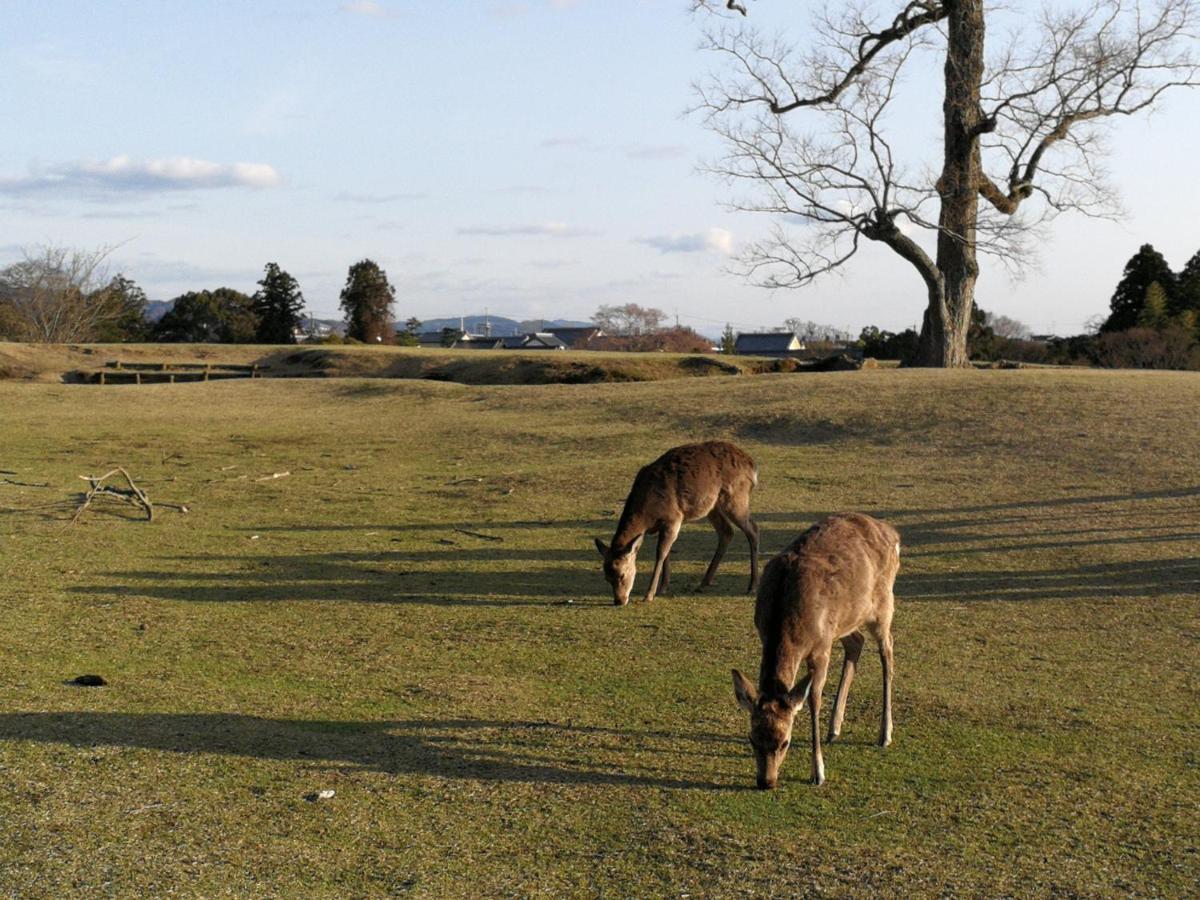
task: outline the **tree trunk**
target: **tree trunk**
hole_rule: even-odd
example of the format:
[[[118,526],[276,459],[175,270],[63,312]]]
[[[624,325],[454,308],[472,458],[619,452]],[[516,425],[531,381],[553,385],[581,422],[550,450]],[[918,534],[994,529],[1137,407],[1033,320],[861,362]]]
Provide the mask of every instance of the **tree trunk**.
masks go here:
[[[966,343],[978,270],[975,247],[979,197],[978,186],[982,169],[979,139],[983,117],[980,101],[980,88],[984,72],[984,14],[982,0],[946,0],[948,45],[945,69],[944,128],[944,166],[938,185],[941,199],[936,265],[942,277],[941,292],[931,293],[918,345],[917,366],[960,367],[969,365]]]

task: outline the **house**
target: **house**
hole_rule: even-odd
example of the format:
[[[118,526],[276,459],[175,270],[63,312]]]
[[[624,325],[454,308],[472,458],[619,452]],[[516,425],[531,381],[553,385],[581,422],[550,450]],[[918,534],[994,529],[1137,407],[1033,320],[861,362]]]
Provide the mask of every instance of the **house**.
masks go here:
[[[445,329],[437,332],[423,332],[417,335],[418,346],[449,349],[502,349],[503,345],[501,339],[496,337],[472,334],[456,329]]]
[[[552,333],[546,332],[535,332],[521,335],[501,338],[502,345],[507,349],[532,350],[565,350],[568,346],[565,342]]]
[[[547,333],[552,334],[571,350],[587,349],[589,344],[594,340],[605,336],[603,330],[594,326],[586,326],[584,327],[554,327],[546,329]]]
[[[778,358],[801,358],[805,353],[805,344],[792,332],[769,332],[767,333],[742,333],[737,336],[734,351],[735,355],[751,355]]]

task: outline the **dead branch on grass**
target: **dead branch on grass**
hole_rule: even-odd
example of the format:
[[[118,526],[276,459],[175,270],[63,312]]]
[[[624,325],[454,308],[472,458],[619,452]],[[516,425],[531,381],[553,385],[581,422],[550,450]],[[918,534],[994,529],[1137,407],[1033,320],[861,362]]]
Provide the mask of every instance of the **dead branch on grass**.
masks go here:
[[[75,524],[96,498],[105,498],[131,504],[144,510],[148,521],[153,521],[155,507],[143,489],[139,487],[126,470],[122,467],[117,467],[101,476],[81,475],[80,478],[88,482],[90,487],[79,503],[69,524]],[[187,505],[159,503],[159,507],[172,509],[185,514],[189,511]],[[115,475],[122,476],[128,486],[126,488],[104,483]]]

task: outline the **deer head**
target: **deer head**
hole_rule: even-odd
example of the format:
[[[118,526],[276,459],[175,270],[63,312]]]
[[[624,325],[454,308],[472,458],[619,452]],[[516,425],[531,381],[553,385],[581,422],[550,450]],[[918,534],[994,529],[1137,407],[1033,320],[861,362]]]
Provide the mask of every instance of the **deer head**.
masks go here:
[[[613,590],[614,605],[627,606],[636,574],[636,556],[643,538],[640,536],[632,542],[622,547],[610,547],[599,539],[595,539],[595,545],[604,562],[603,567],[605,577]]]
[[[772,789],[776,786],[779,768],[788,751],[794,719],[799,708],[807,697],[812,679],[807,675],[788,692],[775,696],[760,696],[750,681],[736,669],[732,672],[735,695],[739,706],[750,713],[751,723],[749,739],[754,751],[757,767],[756,783],[759,789]]]

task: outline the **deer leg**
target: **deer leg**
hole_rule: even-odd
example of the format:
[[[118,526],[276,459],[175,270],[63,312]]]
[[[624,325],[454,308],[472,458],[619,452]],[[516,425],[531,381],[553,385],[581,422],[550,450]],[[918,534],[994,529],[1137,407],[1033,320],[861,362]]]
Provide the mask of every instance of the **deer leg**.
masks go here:
[[[880,747],[886,747],[891,743],[893,729],[892,714],[893,646],[889,622],[880,629],[878,636],[883,675],[883,705],[879,743]]]
[[[819,726],[822,689],[827,675],[829,660],[829,650],[824,650],[820,656],[814,654],[810,659],[811,686],[808,696],[808,703],[811,720],[812,759],[811,782],[815,785],[821,785],[824,781],[824,769]]]
[[[653,573],[644,600],[648,603],[652,601],[657,592],[665,563],[681,528],[681,521],[664,525],[660,532],[656,550],[656,559]]]
[[[733,527],[723,514],[715,508],[707,517],[716,531],[718,536],[717,548],[705,574],[696,590],[701,590],[711,585],[719,565],[723,558],[733,534]]]
[[[856,632],[842,638],[845,655],[842,673],[835,697],[827,742],[832,743],[840,735],[849,689],[855,675],[858,661],[865,643],[865,637],[860,633]]]
[[[663,560],[662,576],[659,591],[664,594],[668,594],[670,587],[670,553]],[[660,541],[662,540],[660,534]]]
[[[750,581],[746,593],[754,593],[758,586],[759,577],[758,560],[760,542],[758,529],[747,509],[743,511],[736,511],[731,517],[734,524],[745,534],[749,545],[751,561]]]

